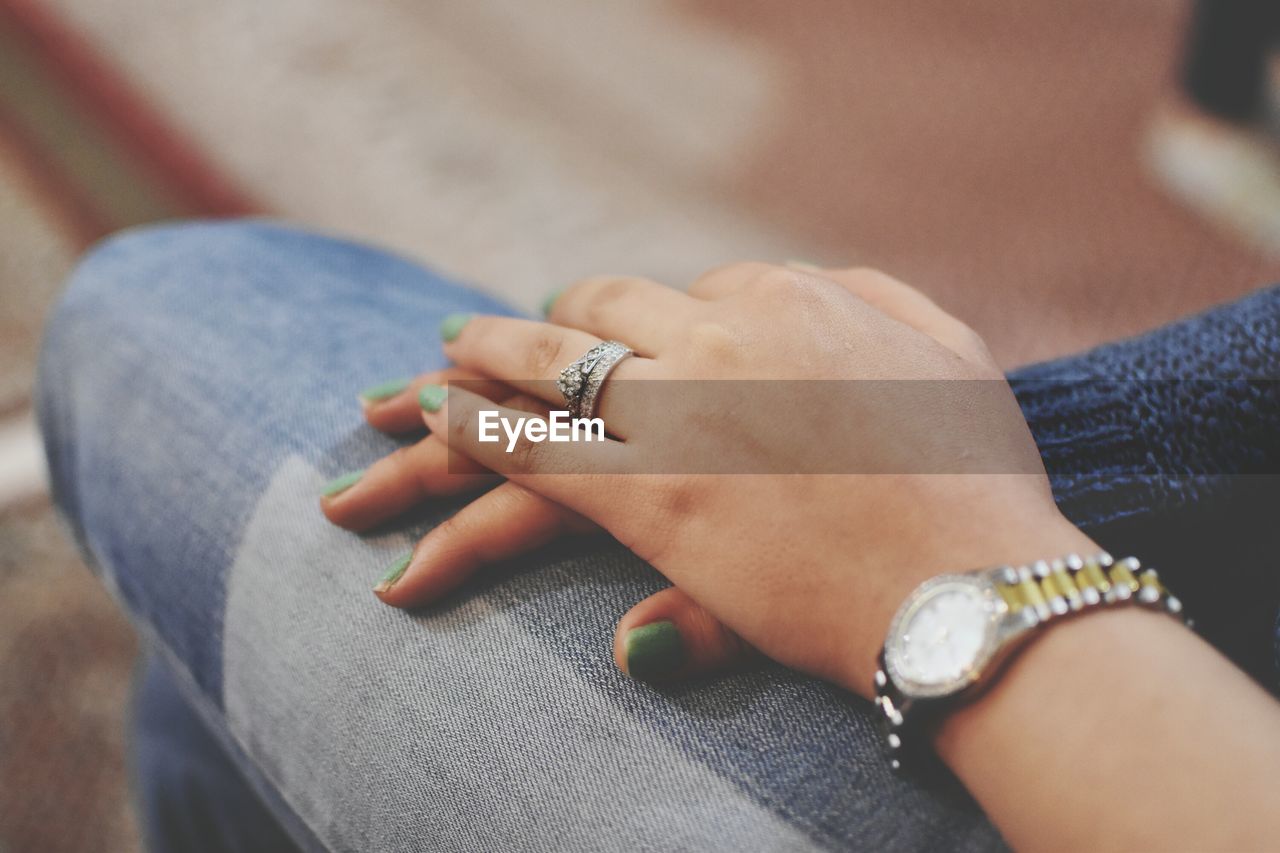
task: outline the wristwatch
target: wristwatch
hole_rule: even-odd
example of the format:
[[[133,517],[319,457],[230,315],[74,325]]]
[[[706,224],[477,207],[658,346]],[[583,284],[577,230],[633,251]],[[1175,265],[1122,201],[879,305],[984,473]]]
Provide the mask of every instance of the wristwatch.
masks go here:
[[[882,714],[890,761],[897,770],[929,740],[920,735],[950,708],[977,695],[1015,650],[1053,621],[1091,608],[1135,604],[1161,610],[1190,624],[1183,614],[1182,603],[1165,588],[1154,569],[1143,569],[1135,557],[1115,561],[1107,553],[1087,558],[1074,555],[1018,567],[1007,566],[936,576],[917,587],[899,608],[890,626],[875,676],[876,705]]]

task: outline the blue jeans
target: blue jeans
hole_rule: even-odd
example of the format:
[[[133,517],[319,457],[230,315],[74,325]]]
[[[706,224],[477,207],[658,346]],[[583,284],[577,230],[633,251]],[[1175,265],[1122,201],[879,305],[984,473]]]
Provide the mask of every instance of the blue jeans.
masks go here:
[[[610,652],[614,623],[631,605],[665,585],[652,569],[610,540],[565,542],[490,572],[460,595],[410,614],[383,606],[369,591],[385,566],[458,505],[434,504],[369,535],[356,536],[331,526],[318,511],[317,492],[334,475],[366,465],[399,444],[365,426],[354,394],[377,381],[444,366],[435,331],[444,315],[459,311],[510,312],[500,303],[403,260],[360,245],[259,222],[162,227],[123,234],[98,247],[79,268],[48,330],[40,377],[40,412],[56,496],[92,566],[129,613],[159,662],[140,692],[138,774],[149,836],[160,849],[200,836],[212,847],[268,847],[285,834],[303,849],[563,850],[698,849],[989,849],[1003,846],[998,834],[953,779],[922,781],[893,774],[883,756],[869,703],[779,666],[661,691],[617,673]],[[1094,522],[1132,522],[1127,492],[1103,506]]]

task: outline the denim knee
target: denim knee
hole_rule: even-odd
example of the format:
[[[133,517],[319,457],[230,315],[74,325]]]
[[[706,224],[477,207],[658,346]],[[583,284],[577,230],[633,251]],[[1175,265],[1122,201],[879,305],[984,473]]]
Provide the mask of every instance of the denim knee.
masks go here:
[[[137,227],[114,234],[91,248],[78,263],[45,324],[36,382],[36,409],[45,445],[54,497],[74,522],[78,509],[70,479],[74,466],[74,438],[79,421],[76,402],[90,393],[103,393],[102,376],[121,376],[147,352],[149,331],[164,325],[166,313],[195,311],[197,300],[207,309],[217,298],[216,278],[204,276],[197,287],[190,272],[207,268],[212,260],[242,255],[253,243],[261,244],[267,232],[282,233],[284,228],[254,221],[179,223]]]
[[[209,268],[227,259],[239,257],[288,232],[283,228],[263,222],[248,221],[207,221],[141,226],[121,231],[92,246],[79,261],[46,324],[38,383],[41,391],[56,394],[64,389],[68,377],[83,360],[109,359],[123,352],[123,348],[108,346],[90,350],[85,344],[106,334],[118,342],[136,342],[147,326],[168,311],[182,310],[182,297],[205,304],[217,297],[216,278],[208,274]],[[301,238],[320,239],[300,234]]]
[[[287,227],[260,220],[199,220],[142,225],[122,230],[103,239],[87,250],[70,276],[61,307],[110,292],[114,296],[134,292],[145,295],[151,282],[143,280],[136,274],[139,269],[156,269],[158,260],[173,271],[208,260],[240,254],[248,247],[291,233]],[[300,239],[315,240],[323,239],[300,231],[295,232]]]

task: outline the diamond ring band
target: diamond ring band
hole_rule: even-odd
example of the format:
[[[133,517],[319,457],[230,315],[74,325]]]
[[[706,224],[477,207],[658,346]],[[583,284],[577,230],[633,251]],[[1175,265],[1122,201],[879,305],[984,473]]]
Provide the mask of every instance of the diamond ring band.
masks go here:
[[[595,346],[560,372],[556,385],[564,399],[566,408],[573,418],[594,418],[597,400],[605,380],[617,364],[634,353],[629,347],[617,341],[609,340]]]

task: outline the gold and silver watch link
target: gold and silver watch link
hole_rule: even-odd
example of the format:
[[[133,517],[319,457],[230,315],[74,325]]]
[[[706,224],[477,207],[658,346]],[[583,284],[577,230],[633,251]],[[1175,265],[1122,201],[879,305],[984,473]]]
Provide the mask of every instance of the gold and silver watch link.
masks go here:
[[[1038,629],[1063,617],[1095,608],[1134,604],[1165,612],[1191,626],[1183,614],[1183,604],[1165,588],[1154,569],[1143,569],[1136,557],[1115,561],[1104,552],[1086,559],[1076,555],[1017,567],[1007,566],[936,576],[917,587],[898,609],[890,627],[875,676],[875,703],[882,716],[891,763],[896,770],[919,744],[913,743],[922,729],[948,708],[973,695],[986,685],[1011,653]]]

